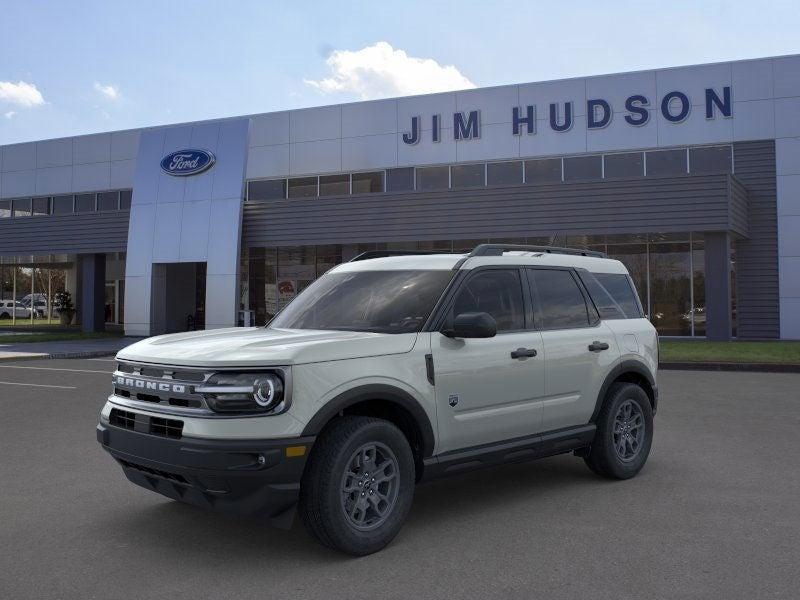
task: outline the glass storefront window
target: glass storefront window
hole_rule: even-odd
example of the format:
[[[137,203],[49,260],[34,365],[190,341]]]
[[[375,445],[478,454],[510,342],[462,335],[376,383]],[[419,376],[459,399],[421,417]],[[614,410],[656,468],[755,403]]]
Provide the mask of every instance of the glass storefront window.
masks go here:
[[[490,238],[487,243],[494,244],[519,245],[525,245],[527,240],[526,238],[522,237],[508,237],[504,238]]]
[[[121,190],[120,193],[120,210],[130,210],[131,206],[132,198],[132,190]]]
[[[342,262],[342,245],[322,245],[320,246],[316,246],[316,277],[320,276],[335,266]]]
[[[248,184],[248,201],[270,200],[281,199],[286,198],[286,179],[277,179],[275,180],[268,180],[250,181]]]
[[[288,198],[294,198],[313,197],[317,196],[317,177],[304,177],[302,178],[288,179]]]
[[[386,173],[387,177],[386,188],[387,192],[393,192],[414,191],[415,174],[415,170],[413,166],[404,168],[388,169]]]
[[[419,242],[418,247],[419,250],[429,252],[452,253],[453,243],[449,240],[437,240],[435,241],[423,241]]]
[[[96,194],[79,194],[75,196],[75,212],[79,213],[82,212],[92,212],[96,210]]]
[[[23,199],[13,199],[13,210],[14,218],[24,217],[31,216],[32,212],[32,206],[30,197]]]
[[[687,151],[684,149],[674,150],[652,151],[646,153],[646,176],[666,176],[687,174]]]
[[[692,310],[694,331],[693,335],[698,336],[704,336],[706,333],[706,313],[705,290],[705,249],[702,234],[692,234],[692,278],[693,306]]]
[[[320,176],[319,183],[319,195],[323,196],[350,195],[350,178],[349,174],[341,174],[337,175]]]
[[[542,246],[566,246],[567,244],[565,238],[556,234],[549,236],[543,236],[527,237],[525,242],[529,245]]]
[[[523,163],[520,161],[514,161],[512,162],[496,162],[487,164],[487,185],[510,185],[523,183]]]
[[[650,315],[648,288],[648,244],[626,243],[618,244],[612,243],[609,235],[609,242],[606,248],[606,252],[610,258],[618,260],[622,262],[628,270],[633,280],[639,295],[639,298],[647,316]]]
[[[488,239],[469,239],[465,240],[453,240],[453,253],[466,253],[472,251],[477,245],[488,243]]]
[[[562,181],[562,163],[560,158],[552,159],[531,160],[525,161],[525,182],[534,184],[541,183],[553,183]]]
[[[97,207],[99,211],[115,211],[119,209],[119,196],[118,192],[104,192],[98,194],[97,201]]]
[[[563,159],[564,181],[572,181],[593,180],[602,178],[602,155],[591,155],[589,156],[580,156],[568,157]]]
[[[383,192],[384,188],[383,181],[383,172],[368,172],[364,173],[352,173],[352,194],[376,193]]]
[[[296,247],[284,247],[278,248],[277,280],[277,309],[280,310],[300,292],[313,282],[316,277],[316,259],[314,246],[298,246]]]
[[[247,248],[247,305],[254,314],[255,324],[264,324],[267,320],[267,316],[265,288],[265,253],[268,252],[274,253],[274,249],[267,249],[260,247]]]
[[[650,264],[649,280],[650,284],[650,294],[652,307],[651,320],[660,335],[675,336],[691,336],[691,295],[689,243],[656,243],[649,246]]]
[[[0,301],[15,301],[15,309],[11,311],[0,308],[0,326],[9,326],[18,325],[28,327],[78,325],[78,302],[76,293],[78,280],[74,265],[74,256],[62,255],[27,255],[18,257],[0,257]],[[65,291],[69,293],[72,310],[62,312],[60,302]]]
[[[737,291],[736,249],[735,245],[731,243],[731,262],[730,266],[731,286],[731,319],[732,329],[731,334],[733,337],[737,337],[738,327],[738,319],[737,298],[736,289]]]
[[[452,188],[481,187],[485,185],[485,171],[486,167],[484,163],[477,163],[479,164],[459,165],[451,166],[451,182]]]
[[[605,179],[612,178],[639,177],[644,176],[644,159],[642,151],[633,153],[608,154],[604,156],[604,175]]]
[[[124,303],[125,293],[125,279],[118,280],[118,323],[124,324],[124,309],[125,301]]]
[[[48,215],[50,211],[49,210],[49,197],[37,197],[32,199],[32,211],[34,216]]]
[[[402,241],[400,242],[390,242],[386,244],[386,250],[395,251],[414,251],[419,250],[418,243],[417,241]]]
[[[106,281],[105,288],[105,304],[104,308],[105,318],[105,323],[116,323],[117,316],[116,315],[116,281]]]
[[[699,233],[673,232],[660,234],[562,235],[547,237],[502,237],[487,239],[381,242],[373,242],[343,245],[328,245],[273,248],[249,248],[244,255],[247,261],[246,278],[243,267],[243,292],[248,294],[250,309],[254,311],[255,324],[263,325],[302,290],[334,266],[367,251],[380,250],[418,250],[423,251],[465,253],[482,244],[489,243],[579,247],[605,252],[611,258],[619,260],[626,266],[635,285],[643,310],[662,336],[705,336],[705,261],[703,235]],[[734,290],[735,286],[735,258],[731,265]],[[735,320],[735,296],[732,300]]]
[[[606,236],[607,244],[617,244],[640,243],[645,243],[649,241],[649,236],[645,234],[613,234]]]
[[[418,167],[416,170],[416,189],[419,191],[427,191],[444,190],[449,188],[449,167],[445,166],[439,167]]]
[[[732,150],[731,146],[715,146],[709,147],[690,148],[689,152],[689,158],[690,172],[695,173],[732,172]]]

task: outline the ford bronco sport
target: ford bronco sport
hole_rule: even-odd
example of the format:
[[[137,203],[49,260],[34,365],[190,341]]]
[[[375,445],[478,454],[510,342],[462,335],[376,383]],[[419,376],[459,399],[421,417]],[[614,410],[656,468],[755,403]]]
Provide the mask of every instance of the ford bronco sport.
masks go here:
[[[572,452],[599,476],[624,480],[640,472],[650,452],[657,401],[657,334],[644,314],[630,276],[621,263],[594,252],[534,246],[480,245],[467,255],[366,253],[325,273],[264,327],[236,328],[158,336],[138,342],[118,352],[111,394],[101,413],[96,437],[134,483],[182,502],[268,518],[288,528],[296,511],[310,532],[323,544],[357,556],[375,552],[394,539],[410,510],[415,482],[476,467]]]

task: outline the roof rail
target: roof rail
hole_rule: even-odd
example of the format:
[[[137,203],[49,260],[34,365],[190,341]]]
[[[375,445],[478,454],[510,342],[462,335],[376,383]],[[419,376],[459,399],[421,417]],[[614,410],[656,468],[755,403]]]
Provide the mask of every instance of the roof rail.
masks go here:
[[[372,251],[367,251],[360,254],[351,259],[347,262],[353,262],[379,258],[382,258],[396,256],[421,255],[442,254],[442,252],[411,250],[374,250]]]
[[[468,257],[485,256],[500,256],[505,252],[527,252],[557,254],[575,255],[591,257],[606,258],[606,254],[599,251],[586,250],[575,248],[533,245],[495,244],[481,244],[474,248]]]

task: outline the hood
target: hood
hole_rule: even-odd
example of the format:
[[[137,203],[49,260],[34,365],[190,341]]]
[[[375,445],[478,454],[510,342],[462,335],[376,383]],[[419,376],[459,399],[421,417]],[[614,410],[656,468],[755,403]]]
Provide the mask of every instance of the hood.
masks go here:
[[[163,335],[145,339],[123,349],[117,355],[118,359],[149,363],[203,367],[208,366],[232,367],[245,366],[270,366],[300,364],[405,353],[413,348],[417,334],[385,334],[366,332],[332,331],[285,329],[267,329],[262,327],[240,328],[242,327]]]

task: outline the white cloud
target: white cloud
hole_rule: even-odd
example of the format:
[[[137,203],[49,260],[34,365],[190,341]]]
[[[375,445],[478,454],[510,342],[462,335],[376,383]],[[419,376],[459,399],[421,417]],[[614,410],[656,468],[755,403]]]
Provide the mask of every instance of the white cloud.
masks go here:
[[[441,65],[435,59],[410,57],[405,51],[393,48],[388,42],[381,41],[357,51],[343,50],[334,50],[326,60],[331,76],[318,80],[303,79],[306,84],[325,94],[341,92],[351,92],[363,99],[367,99],[438,92],[477,87],[453,65]]]
[[[5,118],[10,120],[11,119],[17,114],[16,111],[10,110],[12,111],[5,112],[4,115]]]
[[[119,88],[111,84],[104,85],[99,82],[94,82],[93,89],[109,100],[117,100],[121,98],[121,94]]]
[[[0,100],[5,102],[23,107],[31,107],[44,104],[44,100],[42,95],[36,87],[36,85],[22,81],[15,83],[8,81],[0,81]]]

